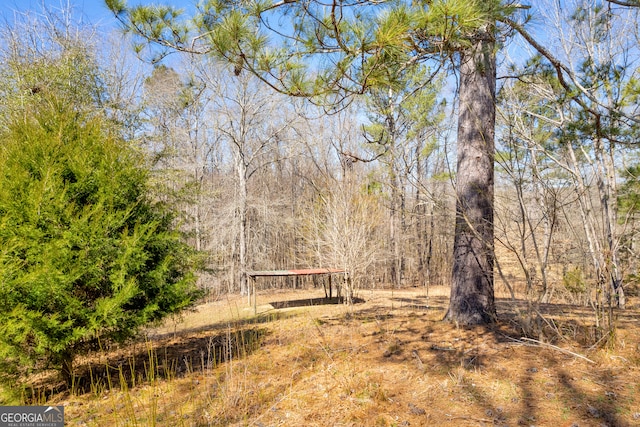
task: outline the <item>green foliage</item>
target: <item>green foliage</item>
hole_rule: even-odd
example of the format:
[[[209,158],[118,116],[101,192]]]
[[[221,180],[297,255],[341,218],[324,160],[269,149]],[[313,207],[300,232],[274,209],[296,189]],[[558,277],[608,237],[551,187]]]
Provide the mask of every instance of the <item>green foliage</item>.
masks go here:
[[[623,182],[620,188],[617,202],[621,215],[621,221],[624,220],[628,217],[636,217],[640,209],[640,165],[635,165],[627,167],[622,174]]]
[[[106,6],[116,14],[120,14],[124,12],[126,8],[126,2],[123,0],[105,0],[105,2]]]
[[[48,102],[66,103],[86,112],[97,111],[96,106],[104,105],[106,95],[105,86],[100,74],[92,47],[88,45],[82,45],[80,40],[65,37],[58,34],[59,29],[42,29],[36,38],[35,29],[28,29],[35,34],[22,34],[20,29],[15,30],[16,34],[10,33],[13,37],[3,35],[0,39],[6,47],[0,51],[0,126],[5,129],[9,122],[23,119],[15,115],[28,114],[28,106],[44,102],[46,97]],[[49,97],[55,93],[55,101]]]
[[[167,208],[149,199],[148,172],[140,167],[139,154],[122,141],[109,135],[103,120],[78,111],[53,96],[41,96],[21,118],[13,121],[0,137],[0,380],[10,384],[28,372],[51,368],[61,369],[68,381],[74,356],[91,348],[99,341],[122,341],[134,335],[140,327],[189,306],[197,296],[193,273],[193,254],[173,228],[172,217]]]
[[[469,45],[469,37],[482,27],[487,25],[492,19],[491,9],[500,2],[490,1],[483,2],[475,0],[437,0],[430,3],[430,7],[426,11],[422,25],[435,37],[450,48]]]
[[[577,296],[585,293],[587,289],[587,285],[585,280],[581,269],[577,267],[573,267],[565,272],[563,276],[563,284],[566,290],[570,292],[572,295]]]
[[[439,102],[438,98],[442,85],[442,79],[429,79],[430,70],[423,66],[417,66],[408,70],[388,70],[389,74],[378,82],[379,87],[369,88],[365,102],[369,123],[363,126],[368,141],[377,143],[377,150],[388,150],[390,146],[400,145],[404,142],[413,141],[424,146],[419,152],[422,157],[428,157],[437,147],[437,143],[428,136],[444,118],[444,103]]]
[[[511,15],[515,9],[499,0],[442,0],[407,3],[399,1],[379,2],[375,1],[335,3],[332,7],[317,1],[306,2],[296,1],[271,2],[265,0],[233,1],[211,0],[200,2],[193,16],[185,16],[167,8],[142,6],[127,8],[125,1],[107,0],[106,4],[129,30],[147,47],[161,54],[165,49],[213,54],[230,62],[238,71],[244,68],[254,72],[273,87],[295,96],[305,96],[330,103],[344,98],[327,96],[336,93],[344,95],[362,94],[369,88],[386,86],[394,72],[410,69],[427,61],[449,61],[454,53],[467,48],[477,40],[480,33],[494,38],[498,30],[495,24],[498,17]]]

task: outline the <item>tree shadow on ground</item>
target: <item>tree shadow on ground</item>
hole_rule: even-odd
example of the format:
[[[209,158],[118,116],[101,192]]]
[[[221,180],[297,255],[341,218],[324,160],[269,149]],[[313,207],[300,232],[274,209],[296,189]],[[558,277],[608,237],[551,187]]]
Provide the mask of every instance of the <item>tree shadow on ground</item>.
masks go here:
[[[529,425],[549,422],[545,412],[549,409],[561,411],[566,417],[567,425],[591,425],[630,426],[624,411],[630,411],[628,391],[618,367],[612,368],[604,362],[593,363],[587,359],[580,359],[580,352],[588,352],[594,338],[589,336],[591,308],[561,304],[546,304],[526,312],[527,301],[498,301],[500,315],[497,324],[485,326],[465,326],[433,320],[433,316],[417,315],[411,306],[403,307],[411,310],[396,310],[390,317],[385,306],[376,317],[374,309],[360,315],[359,318],[375,318],[389,322],[385,327],[389,332],[382,339],[376,334],[379,352],[377,358],[382,370],[386,364],[415,367],[420,375],[435,377],[444,374],[448,384],[452,384],[457,392],[454,399],[472,406],[474,414],[457,417],[454,410],[451,420],[471,420],[478,425]],[[523,331],[530,326],[520,324],[531,320],[526,317],[530,315],[545,317],[539,323],[547,329],[548,337],[529,342],[522,340]],[[513,397],[498,401],[492,389],[502,387],[504,383],[506,396],[513,392]],[[560,334],[561,345],[567,349],[547,345],[553,333]],[[622,328],[637,312],[619,313]],[[489,387],[474,383],[480,378],[493,378]],[[640,419],[639,413],[632,416],[634,420]],[[586,336],[580,336],[572,327]]]
[[[596,311],[592,307],[566,304],[546,304],[530,302],[523,300],[509,300],[505,299],[496,301],[500,322],[509,326],[518,334],[522,336],[552,342],[560,342],[569,339],[585,347],[596,347],[606,342],[607,328],[603,319],[596,320]],[[611,309],[611,323],[615,330],[633,328],[637,323],[637,310],[631,310]]]
[[[336,305],[345,303],[345,297],[333,297],[331,298],[312,298],[293,300],[276,301],[268,303],[275,309],[278,309],[300,307],[314,306],[325,305]],[[352,300],[353,304],[359,304],[365,302],[363,298],[353,297]]]
[[[176,339],[166,339],[150,341],[140,341],[119,349],[93,353],[84,357],[76,363],[74,379],[72,389],[60,382],[34,385],[30,395],[35,396],[66,391],[78,395],[88,393],[99,393],[115,390],[125,390],[140,384],[149,383],[157,380],[178,378],[198,372],[205,373],[215,368],[221,363],[244,358],[258,349],[261,345],[268,332],[266,328],[247,327],[194,335],[182,334]]]
[[[156,332],[152,330],[147,332],[147,338],[154,341],[180,337],[185,335],[226,330],[230,328],[243,328],[250,327],[254,325],[266,324],[290,318],[297,317],[300,313],[290,312],[283,312],[271,310],[248,317],[214,322],[209,323],[197,326],[187,327],[181,325],[173,331]]]
[[[410,298],[408,297],[393,297],[389,299],[393,302],[398,302],[401,304],[400,308],[423,310],[441,310],[445,308],[448,302],[448,298],[443,296],[425,296],[418,296]]]
[[[539,303],[518,299],[514,300],[513,299],[496,299],[496,306],[499,313],[508,317],[516,313],[529,311],[539,313],[542,315],[559,316],[586,319],[595,319],[595,310],[591,306],[569,304],[553,303]],[[625,325],[637,323],[637,308],[631,304],[625,309],[612,308],[611,312],[616,321]]]

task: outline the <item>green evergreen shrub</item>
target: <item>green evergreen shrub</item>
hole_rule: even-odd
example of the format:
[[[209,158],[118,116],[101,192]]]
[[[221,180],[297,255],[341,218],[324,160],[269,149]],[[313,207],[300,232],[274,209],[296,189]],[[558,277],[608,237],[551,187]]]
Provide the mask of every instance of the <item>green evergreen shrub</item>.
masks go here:
[[[24,114],[14,114],[9,126],[0,133],[0,382],[14,386],[31,373],[51,368],[58,369],[68,383],[73,378],[73,357],[95,347],[98,342],[123,341],[135,335],[141,327],[190,306],[198,296],[194,275],[195,253],[183,242],[168,208],[150,197],[149,174],[141,155],[113,133],[99,114],[87,114],[50,94],[35,94]]]

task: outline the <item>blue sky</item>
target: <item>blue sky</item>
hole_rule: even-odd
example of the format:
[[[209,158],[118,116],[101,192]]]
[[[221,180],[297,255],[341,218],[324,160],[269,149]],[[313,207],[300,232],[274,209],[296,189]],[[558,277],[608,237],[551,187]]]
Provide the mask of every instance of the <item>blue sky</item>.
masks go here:
[[[7,0],[0,0],[0,14],[3,20],[13,21],[14,12],[35,11],[41,11],[43,3],[49,8],[56,9],[65,8],[70,5],[73,11],[73,15],[77,17],[92,23],[107,27],[116,25],[115,19],[107,8],[102,0]]]
[[[111,13],[105,5],[104,0],[0,0],[0,21],[12,21],[15,11],[41,11],[44,3],[47,8],[58,9],[71,7],[75,18],[85,23],[90,23],[96,25],[104,30],[108,30],[117,27],[117,22]],[[127,4],[155,3],[172,5],[188,9],[194,5],[198,0],[129,0]]]

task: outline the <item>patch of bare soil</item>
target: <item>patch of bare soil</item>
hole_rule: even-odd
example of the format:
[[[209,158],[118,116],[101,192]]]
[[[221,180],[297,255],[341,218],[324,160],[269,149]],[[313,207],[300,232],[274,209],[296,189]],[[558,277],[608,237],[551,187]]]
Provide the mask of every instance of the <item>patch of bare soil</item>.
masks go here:
[[[361,291],[358,303],[351,307],[323,302],[321,290],[259,294],[256,309],[240,298],[230,298],[207,304],[160,328],[148,331],[147,338],[137,344],[88,357],[82,362],[86,393],[75,396],[55,396],[50,403],[64,404],[68,425],[110,426],[121,425],[192,426],[519,426],[640,426],[640,331],[637,308],[618,313],[615,349],[592,348],[593,312],[587,308],[557,305],[534,306],[504,299],[498,301],[500,322],[490,327],[461,327],[441,321],[447,306],[446,290],[416,288],[402,291]],[[96,366],[111,366],[118,376],[100,377]]]

